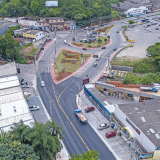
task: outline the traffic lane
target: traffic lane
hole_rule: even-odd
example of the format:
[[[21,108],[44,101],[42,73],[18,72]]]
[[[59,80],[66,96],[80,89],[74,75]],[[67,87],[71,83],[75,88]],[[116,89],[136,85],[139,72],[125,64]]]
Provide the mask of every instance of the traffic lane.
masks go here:
[[[55,98],[51,93],[51,95],[45,92],[45,89],[39,85],[38,86],[39,93],[46,108],[51,117],[52,117],[57,124],[62,124],[63,127],[65,131],[65,134],[63,135],[64,139],[64,143],[67,144],[67,151],[68,149],[69,153],[76,154],[82,154],[82,151],[87,151],[86,147],[85,146],[77,135],[76,133],[71,126],[71,125],[58,106],[58,105]],[[52,93],[53,91],[53,90],[50,86],[49,91],[50,89]],[[39,82],[40,80],[38,77],[37,81]],[[51,96],[53,98],[48,98]],[[47,90],[48,92],[48,87]]]

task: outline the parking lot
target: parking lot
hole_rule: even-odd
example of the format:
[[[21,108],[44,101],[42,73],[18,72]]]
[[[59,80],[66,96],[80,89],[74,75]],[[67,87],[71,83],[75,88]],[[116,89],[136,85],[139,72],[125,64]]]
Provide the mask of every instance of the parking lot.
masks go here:
[[[145,50],[149,47],[147,46],[153,45],[157,42],[160,42],[160,38],[159,40],[160,34],[160,25],[159,27],[160,21],[158,21],[150,20],[158,24],[155,25],[151,25],[152,23],[151,22],[140,24],[142,25],[138,24],[141,22],[141,18],[140,20],[136,20],[138,25],[134,26],[133,28],[129,28],[125,31],[126,33],[126,34],[130,40],[135,40],[134,47],[129,47],[125,49],[116,56],[118,57],[122,57],[126,56],[129,57],[146,58],[147,51]],[[145,29],[144,30],[144,26],[148,25],[149,23],[151,26],[149,26]],[[148,28],[152,29],[151,30],[151,32],[146,30]],[[156,30],[156,28],[159,28],[159,30]],[[130,44],[128,41],[127,44]],[[150,19],[152,19],[151,17]],[[124,25],[126,25],[125,23]]]

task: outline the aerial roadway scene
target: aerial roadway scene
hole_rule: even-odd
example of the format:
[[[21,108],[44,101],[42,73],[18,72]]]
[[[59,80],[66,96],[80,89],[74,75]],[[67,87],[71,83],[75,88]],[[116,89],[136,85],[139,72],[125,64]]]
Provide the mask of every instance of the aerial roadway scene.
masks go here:
[[[47,0],[0,0],[0,160],[142,160],[160,160],[160,50],[160,0],[154,0]]]

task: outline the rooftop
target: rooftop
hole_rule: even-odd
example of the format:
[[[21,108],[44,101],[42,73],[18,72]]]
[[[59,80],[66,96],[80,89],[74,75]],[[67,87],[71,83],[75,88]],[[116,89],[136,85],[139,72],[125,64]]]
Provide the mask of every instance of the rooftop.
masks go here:
[[[63,17],[42,17],[39,19],[43,19],[56,20],[63,19]]]
[[[35,30],[28,30],[30,31],[27,30],[22,31],[29,34],[38,34],[36,33],[41,32],[43,31]]]
[[[19,43],[24,41],[24,39],[20,38],[13,38],[19,42]]]
[[[118,104],[118,106],[131,121],[143,132],[156,147],[160,147],[160,137],[158,133],[159,131],[160,133],[160,100],[158,101],[157,99],[154,103],[154,100],[150,100],[152,101],[145,101],[145,103],[138,103],[122,104]],[[132,113],[132,116],[129,115],[129,113]],[[149,134],[145,133],[148,131],[149,131]]]

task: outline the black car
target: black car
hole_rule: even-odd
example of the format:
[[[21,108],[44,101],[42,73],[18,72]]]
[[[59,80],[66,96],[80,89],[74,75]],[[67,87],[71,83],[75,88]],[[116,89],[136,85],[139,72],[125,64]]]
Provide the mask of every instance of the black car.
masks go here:
[[[119,31],[116,32],[119,33]]]
[[[118,48],[114,48],[113,51],[116,51],[117,49]]]
[[[102,49],[106,49],[106,47],[102,47]]]

